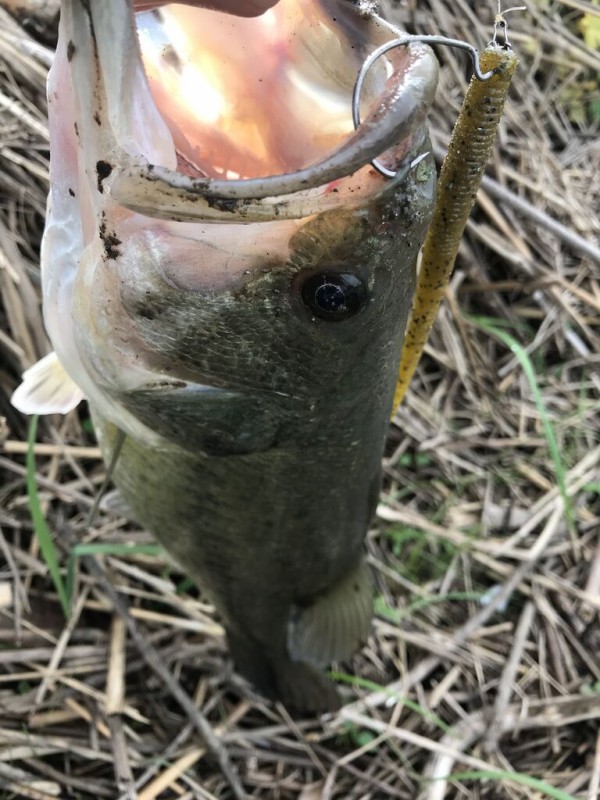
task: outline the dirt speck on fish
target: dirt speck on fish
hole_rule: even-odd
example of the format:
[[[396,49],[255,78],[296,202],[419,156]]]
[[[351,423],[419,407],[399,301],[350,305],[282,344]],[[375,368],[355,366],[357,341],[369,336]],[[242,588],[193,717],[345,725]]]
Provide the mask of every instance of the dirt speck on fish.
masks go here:
[[[347,0],[285,0],[253,20],[175,4],[137,14],[126,0],[63,0],[58,51],[49,82],[52,186],[42,257],[45,318],[56,351],[17,392],[16,402],[24,411],[67,411],[84,395],[89,399],[101,447],[109,460],[120,431],[126,435],[113,479],[131,510],[213,600],[224,622],[236,668],[263,692],[306,714],[336,708],[340,699],[321,666],[349,657],[369,636],[373,590],[362,553],[364,537],[378,497],[381,459],[407,317],[414,289],[416,258],[430,218],[436,173],[430,156],[415,169],[410,164],[430,149],[424,122],[437,81],[437,65],[429,49],[416,43],[392,52],[372,69],[363,93],[362,126],[352,130],[351,93],[361,61],[392,34],[373,16],[366,16]],[[368,163],[376,156],[398,174],[392,181],[382,177]]]

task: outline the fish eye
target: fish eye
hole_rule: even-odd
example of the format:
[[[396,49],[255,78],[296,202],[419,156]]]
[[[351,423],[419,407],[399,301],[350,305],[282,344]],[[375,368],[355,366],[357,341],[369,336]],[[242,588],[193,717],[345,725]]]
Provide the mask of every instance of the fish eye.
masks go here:
[[[340,321],[355,315],[363,306],[366,300],[366,290],[363,281],[354,274],[339,272],[323,272],[306,277],[301,288],[301,296],[304,303],[317,318],[330,321]]]

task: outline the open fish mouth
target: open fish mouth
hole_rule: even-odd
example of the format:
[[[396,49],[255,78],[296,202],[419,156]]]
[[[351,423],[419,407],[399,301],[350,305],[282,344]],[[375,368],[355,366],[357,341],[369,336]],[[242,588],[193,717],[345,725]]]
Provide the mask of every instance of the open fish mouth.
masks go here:
[[[362,96],[362,125],[354,131],[351,112],[353,86],[360,66],[373,49],[392,37],[390,30],[378,17],[366,15],[350,0],[283,0],[257,18],[243,18],[189,5],[154,3],[154,9],[137,11],[123,0],[80,4],[73,0],[74,22],[91,25],[95,35],[90,39],[102,84],[97,90],[105,99],[115,138],[115,151],[100,179],[118,204],[144,215],[174,220],[248,221],[278,218],[292,219],[360,201],[373,192],[371,168],[341,186],[336,183],[360,172],[376,156],[391,169],[401,168],[432,101],[437,79],[437,62],[429,49],[416,43],[396,50],[372,68]],[[134,14],[136,35],[132,33],[131,15]],[[132,157],[124,159],[120,146]],[[90,74],[90,83],[100,83]]]
[[[311,2],[298,3],[285,0],[256,19],[245,19],[208,10],[173,4],[135,15],[143,61],[153,97],[173,137],[177,158],[177,170],[192,177],[216,179],[248,179],[295,172],[323,159],[351,133],[348,103],[348,85],[342,76],[351,75],[356,58],[341,48],[340,37],[331,34],[331,21],[322,5]],[[319,29],[331,48],[328,57],[337,67],[329,73],[319,61],[319,51],[312,44]]]

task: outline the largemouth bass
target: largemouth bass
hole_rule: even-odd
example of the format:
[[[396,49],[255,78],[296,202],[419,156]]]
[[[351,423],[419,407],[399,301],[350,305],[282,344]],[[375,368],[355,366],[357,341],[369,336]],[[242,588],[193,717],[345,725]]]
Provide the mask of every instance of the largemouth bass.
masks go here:
[[[320,667],[350,656],[369,636],[373,592],[362,555],[364,538],[378,497],[381,461],[407,317],[413,294],[416,258],[429,222],[436,178],[424,121],[437,81],[437,64],[429,48],[414,43],[391,52],[372,68],[362,97],[362,124],[353,131],[350,101],[357,72],[371,50],[394,36],[382,20],[347,0],[283,0],[255,20],[172,4],[141,13],[125,0],[63,0],[58,50],[49,81],[52,186],[42,256],[45,321],[56,352],[31,370],[14,399],[27,412],[65,411],[84,395],[89,400],[99,441],[108,461],[121,443],[113,479],[138,520],[156,535],[180,565],[210,595],[222,617],[236,668],[263,692],[302,712],[335,708],[339,697]],[[368,162],[376,157],[397,174],[394,179],[383,178]]]

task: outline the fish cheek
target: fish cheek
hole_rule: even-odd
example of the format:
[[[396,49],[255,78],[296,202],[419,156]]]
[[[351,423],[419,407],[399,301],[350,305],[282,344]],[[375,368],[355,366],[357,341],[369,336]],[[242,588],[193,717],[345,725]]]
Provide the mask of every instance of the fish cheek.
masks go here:
[[[136,346],[149,369],[147,380],[138,388],[118,393],[118,399],[135,417],[166,440],[187,450],[215,457],[250,454],[270,449],[276,443],[280,422],[276,407],[256,391],[236,388],[236,370],[230,370],[229,382],[216,370],[226,359],[226,354],[231,348],[228,343],[231,332],[223,323],[224,311],[232,302],[226,298],[186,291],[170,285],[156,272],[147,271],[139,280],[121,281],[120,301],[135,333]]]

